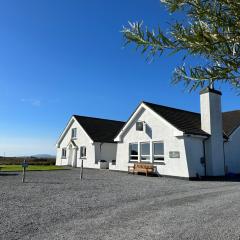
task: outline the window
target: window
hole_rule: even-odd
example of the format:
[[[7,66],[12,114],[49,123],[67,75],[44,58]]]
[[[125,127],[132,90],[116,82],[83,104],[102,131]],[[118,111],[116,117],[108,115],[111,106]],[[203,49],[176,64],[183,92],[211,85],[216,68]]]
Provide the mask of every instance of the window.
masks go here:
[[[160,162],[164,161],[164,143],[162,142],[157,142],[153,143],[153,158],[154,162]]]
[[[72,131],[72,139],[76,139],[77,137],[77,128],[73,128]]]
[[[80,149],[80,158],[86,158],[86,147],[85,146],[81,146]]]
[[[148,161],[146,162],[150,161],[150,143],[141,143],[141,161]]]
[[[63,148],[62,151],[62,159],[66,159],[66,148]]]
[[[138,144],[136,143],[130,143],[129,146],[129,154],[130,152],[129,162],[137,162],[138,160]]]
[[[137,122],[136,125],[136,130],[139,131],[143,131],[143,122]]]

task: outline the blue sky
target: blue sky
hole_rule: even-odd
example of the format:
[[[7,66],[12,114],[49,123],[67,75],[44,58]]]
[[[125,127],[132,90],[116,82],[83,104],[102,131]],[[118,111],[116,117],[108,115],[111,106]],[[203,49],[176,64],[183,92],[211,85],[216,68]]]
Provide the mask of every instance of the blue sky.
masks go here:
[[[7,156],[43,153],[55,154],[55,142],[72,114],[86,115],[113,119],[126,120],[139,103],[143,100],[199,112],[199,92],[188,94],[181,85],[174,86],[170,83],[173,70],[180,61],[178,56],[160,58],[149,64],[141,54],[137,52],[131,47],[123,48],[123,41],[120,29],[130,21],[143,20],[148,26],[152,27],[158,24],[165,27],[172,18],[163,7],[158,0],[124,0],[120,1],[106,0],[101,1],[97,0],[86,1],[80,0],[20,0],[0,0],[1,5],[0,14],[0,155],[6,154]],[[239,109],[239,97],[227,86],[220,88],[223,92],[223,110]]]

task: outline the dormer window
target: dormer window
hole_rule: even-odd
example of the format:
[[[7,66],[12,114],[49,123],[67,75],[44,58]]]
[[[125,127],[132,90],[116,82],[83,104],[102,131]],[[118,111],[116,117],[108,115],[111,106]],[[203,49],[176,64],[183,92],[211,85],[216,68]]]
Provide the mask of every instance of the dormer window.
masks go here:
[[[72,131],[72,139],[76,139],[77,137],[77,128],[73,128]]]
[[[139,121],[140,122],[136,122],[136,130],[139,131],[143,131],[143,122]]]

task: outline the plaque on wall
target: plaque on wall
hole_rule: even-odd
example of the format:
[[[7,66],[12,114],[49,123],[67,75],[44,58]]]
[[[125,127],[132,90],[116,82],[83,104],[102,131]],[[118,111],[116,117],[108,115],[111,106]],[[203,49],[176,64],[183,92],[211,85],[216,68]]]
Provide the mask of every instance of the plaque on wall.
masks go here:
[[[180,152],[178,151],[170,151],[169,153],[169,157],[172,158],[180,158]]]

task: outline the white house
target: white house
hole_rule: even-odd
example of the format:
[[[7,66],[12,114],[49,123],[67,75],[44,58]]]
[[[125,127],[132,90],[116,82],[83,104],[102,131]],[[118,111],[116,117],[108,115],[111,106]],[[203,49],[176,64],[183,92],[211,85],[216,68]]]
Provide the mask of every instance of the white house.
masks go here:
[[[168,107],[146,102],[142,102],[137,108],[126,123],[116,121],[76,116],[72,117],[57,144],[57,165],[63,165],[80,166],[80,159],[86,157],[85,166],[91,168],[99,168],[99,160],[105,160],[109,162],[116,159],[116,164],[110,164],[110,170],[128,171],[128,167],[138,162],[150,163],[157,166],[157,170],[160,175],[187,178],[194,178],[200,176],[222,176],[228,173],[240,173],[240,111],[234,111],[221,113],[221,92],[210,88],[206,88],[200,92],[200,96],[201,114],[197,113]]]
[[[168,107],[146,102],[141,103],[118,134],[114,140],[118,142],[117,155],[116,170],[127,171],[129,165],[138,162],[151,163],[157,166],[157,171],[161,175],[189,178],[193,178],[199,176],[222,176],[227,172],[240,173],[240,143],[240,111],[221,113],[221,92],[208,88],[200,92],[201,114]]]
[[[84,166],[88,168],[99,168],[99,161],[104,160],[111,163],[114,167],[116,159],[116,155],[117,143],[114,142],[114,138],[123,125],[123,122],[103,119],[95,118],[73,115],[67,125],[65,129],[61,135],[57,143],[57,150],[56,165],[62,166],[67,165],[75,167],[81,166],[82,159],[84,159]]]

